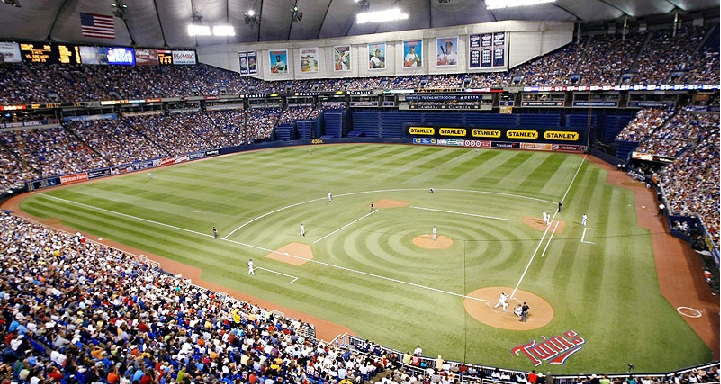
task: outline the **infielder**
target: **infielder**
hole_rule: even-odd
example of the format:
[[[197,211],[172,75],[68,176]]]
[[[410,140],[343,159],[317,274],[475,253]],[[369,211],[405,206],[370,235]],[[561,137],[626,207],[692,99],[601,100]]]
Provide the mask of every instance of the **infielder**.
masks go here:
[[[437,228],[435,225],[433,228],[432,234],[433,232],[433,239],[434,241],[437,240]]]
[[[251,275],[255,275],[254,269],[255,271],[254,263],[252,259],[249,259],[248,264],[247,262],[248,268],[248,274]]]
[[[550,214],[549,214],[545,211],[543,211],[543,220],[545,224],[549,224],[548,223],[550,217]]]
[[[581,224],[584,226],[588,225],[587,224],[587,215],[584,213],[582,216]]]
[[[497,307],[501,306],[503,307],[503,311],[506,311],[508,305],[507,301],[506,303],[508,296],[504,293],[506,292],[502,292],[499,297],[498,302],[494,307],[495,308],[499,308]]]
[[[327,197],[329,204],[332,200],[332,196],[331,192],[328,192]]]
[[[305,237],[305,229],[303,224],[301,222],[300,227],[300,235],[303,237]]]

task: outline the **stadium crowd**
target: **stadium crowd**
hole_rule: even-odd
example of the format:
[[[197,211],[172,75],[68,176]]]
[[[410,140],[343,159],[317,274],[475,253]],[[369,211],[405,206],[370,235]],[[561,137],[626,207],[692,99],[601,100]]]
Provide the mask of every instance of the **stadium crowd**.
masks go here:
[[[639,142],[648,137],[653,130],[663,125],[667,120],[671,114],[671,111],[664,109],[643,109],[636,113],[634,118],[617,136],[617,140],[622,140]]]
[[[617,139],[639,142],[636,152],[676,159],[673,163],[664,167],[660,171],[662,189],[664,198],[668,204],[669,211],[672,215],[689,216],[698,215],[705,227],[712,235],[715,244],[719,245],[719,222],[721,218],[718,207],[718,198],[720,191],[719,176],[719,127],[720,121],[718,113],[695,113],[679,110],[675,112],[663,109],[646,109],[638,112],[635,117],[617,137]]]
[[[675,35],[669,30],[629,33],[622,37],[617,34],[585,37],[579,42],[573,42],[564,47],[505,72],[420,76],[372,77],[273,81],[265,81],[207,65],[155,67],[92,66],[88,65],[0,64],[0,104],[51,102],[73,102],[103,100],[136,99],[159,97],[253,93],[296,92],[387,89],[446,88],[504,86],[516,83],[523,85],[607,85],[620,84],[625,73],[633,73],[630,84],[669,84],[692,81],[703,84],[718,84],[719,76],[718,46],[712,47],[702,43],[710,38],[710,29],[697,27],[681,27]]]
[[[665,157],[674,158],[687,148],[693,147],[715,131],[718,132],[719,118],[719,114],[708,114],[692,113],[679,111],[672,116],[668,121],[652,130],[648,136],[644,139],[636,149],[637,152]]]
[[[660,176],[665,199],[668,205],[669,212],[674,215],[689,216],[698,215],[717,246],[720,240],[719,235],[719,222],[721,218],[719,213],[718,198],[721,192],[719,184],[719,153],[719,118],[717,114],[714,119],[706,123],[715,124],[710,133],[691,150],[684,152],[674,163],[661,169]]]

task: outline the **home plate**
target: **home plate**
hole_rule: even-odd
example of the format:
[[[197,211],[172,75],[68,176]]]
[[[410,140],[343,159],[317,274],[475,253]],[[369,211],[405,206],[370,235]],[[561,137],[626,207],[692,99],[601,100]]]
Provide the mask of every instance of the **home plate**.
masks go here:
[[[104,240],[105,239],[101,237],[97,239],[99,240],[100,241]]]

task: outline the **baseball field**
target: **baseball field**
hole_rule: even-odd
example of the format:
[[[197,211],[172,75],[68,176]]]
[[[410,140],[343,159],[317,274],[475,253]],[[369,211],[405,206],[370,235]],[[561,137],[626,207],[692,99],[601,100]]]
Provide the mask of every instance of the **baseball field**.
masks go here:
[[[255,151],[152,170],[152,175],[138,173],[32,194],[22,202],[21,209],[31,215],[201,269],[205,281],[347,327],[356,335],[405,352],[421,345],[424,355],[524,370],[534,369],[533,355],[553,373],[624,372],[629,362],[640,372],[664,372],[712,360],[712,352],[660,292],[650,232],[637,224],[635,195],[627,189],[606,183],[606,171],[588,161],[583,155],[519,151],[461,149],[374,144],[303,147]],[[524,300],[530,308],[527,322],[520,322],[512,310]],[[495,307],[501,292],[509,294],[507,311]],[[249,275],[247,262],[253,258],[256,275]],[[542,211],[551,213],[550,225],[543,223]],[[588,214],[587,226],[580,224],[583,213]],[[558,201],[563,201],[563,210],[557,213]]]

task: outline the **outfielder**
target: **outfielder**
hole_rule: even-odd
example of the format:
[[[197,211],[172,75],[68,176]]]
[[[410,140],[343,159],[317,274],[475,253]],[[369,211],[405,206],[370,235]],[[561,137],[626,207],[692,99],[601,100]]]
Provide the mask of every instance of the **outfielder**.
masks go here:
[[[506,303],[508,296],[504,293],[506,292],[502,292],[499,297],[498,302],[494,307],[495,308],[499,308],[497,307],[501,306],[503,307],[503,311],[506,311],[508,305],[507,301]]]
[[[300,235],[303,237],[305,237],[305,229],[303,224],[301,222],[300,227]]]

